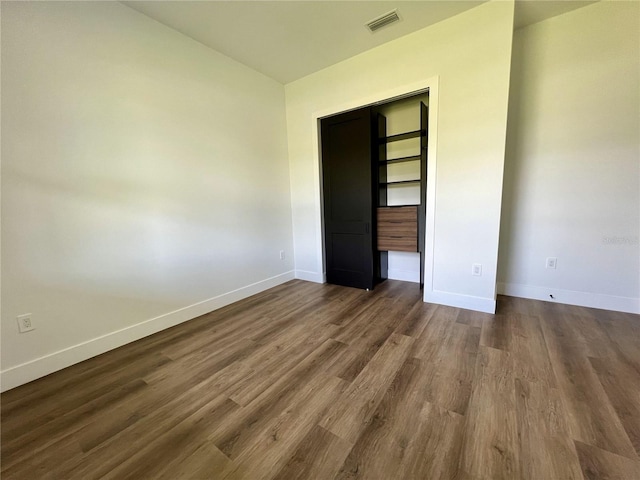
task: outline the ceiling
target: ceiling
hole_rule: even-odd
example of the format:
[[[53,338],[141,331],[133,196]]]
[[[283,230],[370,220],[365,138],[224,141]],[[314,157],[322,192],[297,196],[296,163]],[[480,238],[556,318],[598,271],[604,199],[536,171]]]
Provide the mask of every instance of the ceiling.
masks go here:
[[[375,0],[363,1],[342,0],[338,1],[314,0],[294,1],[290,0],[228,1],[122,1],[128,6],[191,38],[224,54],[284,84],[288,83],[387,42],[408,34],[480,5],[484,1],[442,0],[382,1]],[[588,4],[593,1],[553,0],[517,0],[515,28],[519,28]],[[372,33],[365,27],[365,23],[394,9],[398,10],[401,21]]]

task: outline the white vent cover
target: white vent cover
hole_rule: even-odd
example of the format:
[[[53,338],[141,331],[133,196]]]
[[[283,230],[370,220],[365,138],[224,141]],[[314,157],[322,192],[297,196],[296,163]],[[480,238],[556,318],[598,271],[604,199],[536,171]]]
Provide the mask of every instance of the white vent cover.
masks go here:
[[[396,22],[400,20],[397,10],[393,10],[368,22],[366,25],[372,33],[392,23]]]

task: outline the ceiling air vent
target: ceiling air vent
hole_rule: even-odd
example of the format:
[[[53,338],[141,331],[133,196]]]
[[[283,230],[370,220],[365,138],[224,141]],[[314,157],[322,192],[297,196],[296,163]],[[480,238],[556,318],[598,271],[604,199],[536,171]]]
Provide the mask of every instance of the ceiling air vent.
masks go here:
[[[381,16],[374,19],[366,24],[370,31],[374,32],[392,23],[399,21],[401,19],[398,15],[397,10],[392,11],[387,13]]]

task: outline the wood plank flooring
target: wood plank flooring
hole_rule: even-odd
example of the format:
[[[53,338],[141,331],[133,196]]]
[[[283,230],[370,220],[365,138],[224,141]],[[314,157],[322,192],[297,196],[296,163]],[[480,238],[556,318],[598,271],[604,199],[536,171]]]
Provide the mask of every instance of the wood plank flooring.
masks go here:
[[[352,479],[381,480],[440,479],[481,480],[640,479],[640,316],[500,296],[496,316],[423,303],[417,285],[388,280],[371,292],[296,280],[2,394],[1,401],[1,475],[3,479],[248,479]]]

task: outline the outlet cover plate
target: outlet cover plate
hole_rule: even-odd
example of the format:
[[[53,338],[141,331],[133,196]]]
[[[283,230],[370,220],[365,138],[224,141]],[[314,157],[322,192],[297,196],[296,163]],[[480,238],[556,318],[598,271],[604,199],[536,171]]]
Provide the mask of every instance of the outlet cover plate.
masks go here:
[[[17,316],[17,320],[20,333],[24,333],[36,329],[32,321],[32,314],[28,313],[30,314],[25,314]]]

